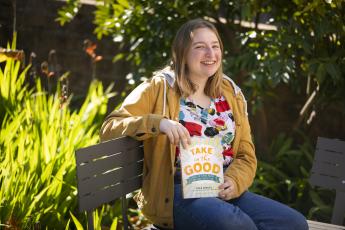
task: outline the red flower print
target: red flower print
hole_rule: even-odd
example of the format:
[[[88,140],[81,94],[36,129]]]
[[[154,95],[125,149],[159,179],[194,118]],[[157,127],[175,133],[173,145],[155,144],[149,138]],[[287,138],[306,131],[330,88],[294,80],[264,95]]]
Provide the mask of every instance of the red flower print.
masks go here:
[[[232,148],[228,148],[224,150],[222,154],[225,156],[229,156],[233,157],[234,153]]]
[[[187,122],[183,121],[182,123],[180,120],[180,124],[181,122],[183,126],[184,125],[189,132],[190,134],[190,136],[201,136],[202,132],[202,126],[196,123],[191,122]]]
[[[222,96],[221,98],[218,98],[220,99],[215,101],[215,105],[217,112],[224,112],[230,110],[230,107],[228,103],[227,102]]]
[[[225,121],[223,119],[217,118],[212,121],[214,121],[216,125],[220,126],[224,126],[225,125]]]

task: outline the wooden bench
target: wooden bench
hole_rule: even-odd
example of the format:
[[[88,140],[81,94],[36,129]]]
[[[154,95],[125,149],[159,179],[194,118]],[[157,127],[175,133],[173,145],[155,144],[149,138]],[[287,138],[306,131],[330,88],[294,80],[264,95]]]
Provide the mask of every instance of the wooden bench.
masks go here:
[[[333,208],[332,218],[331,221],[332,225],[328,224],[329,225],[313,221],[308,221],[313,227],[309,229],[325,229],[329,230],[334,229],[345,229],[344,225],[345,207],[345,142],[337,139],[331,139],[319,137],[317,142],[313,165],[311,171],[311,175],[309,181],[311,185],[336,190],[336,196]]]
[[[122,207],[122,213],[124,224],[124,230],[129,228],[127,217],[126,194],[141,188],[142,183],[143,161],[143,149],[142,142],[126,137],[122,137],[117,139],[112,140],[88,147],[76,151],[78,198],[80,212],[87,211],[89,229],[94,230],[93,215],[93,211],[101,205],[115,200],[121,197]],[[318,138],[313,165],[311,172],[310,184],[331,189],[337,190],[332,219],[332,224],[329,224],[308,220],[308,223],[311,230],[336,230],[345,229],[342,225],[345,211],[345,142],[323,138]]]
[[[143,146],[141,142],[128,137],[122,137],[117,139],[112,140],[77,150],[76,152],[77,178],[79,209],[80,212],[87,211],[88,222],[89,230],[94,230],[93,213],[97,207],[115,200],[121,197],[123,222],[124,222],[124,230],[129,228],[127,216],[126,194],[141,188],[142,184],[143,162]]]

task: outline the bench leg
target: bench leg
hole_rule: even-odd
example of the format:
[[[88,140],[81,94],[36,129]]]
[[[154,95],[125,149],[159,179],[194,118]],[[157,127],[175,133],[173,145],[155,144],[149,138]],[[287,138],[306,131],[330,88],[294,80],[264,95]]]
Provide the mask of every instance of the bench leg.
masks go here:
[[[125,195],[121,197],[122,208],[122,212],[124,227],[125,230],[128,230],[129,229],[129,225],[127,217],[127,210],[126,195]]]
[[[88,225],[88,230],[94,230],[93,214],[93,211],[87,211]]]
[[[337,190],[336,193],[336,197],[333,210],[332,218],[331,223],[337,225],[343,225],[345,210],[345,192]]]

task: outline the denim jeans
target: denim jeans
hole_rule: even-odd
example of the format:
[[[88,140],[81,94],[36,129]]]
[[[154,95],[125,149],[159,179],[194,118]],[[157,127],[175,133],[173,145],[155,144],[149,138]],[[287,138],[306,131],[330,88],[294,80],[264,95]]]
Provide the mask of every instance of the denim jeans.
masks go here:
[[[227,202],[217,198],[183,199],[182,197],[181,184],[175,184],[174,199],[174,230],[187,230],[196,229],[201,230],[205,229],[210,230],[257,230],[307,230],[308,226],[305,217],[295,210],[281,203],[247,191],[243,193],[240,197]]]

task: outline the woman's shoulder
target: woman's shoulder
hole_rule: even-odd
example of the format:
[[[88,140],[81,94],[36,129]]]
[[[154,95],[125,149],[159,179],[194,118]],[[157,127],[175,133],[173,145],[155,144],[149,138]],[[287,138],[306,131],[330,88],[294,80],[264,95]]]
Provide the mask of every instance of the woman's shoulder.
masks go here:
[[[223,85],[222,92],[224,94],[229,94],[227,95],[223,95],[226,96],[228,98],[232,96],[234,96],[237,100],[236,101],[240,102],[241,105],[239,106],[243,107],[244,115],[245,113],[248,117],[247,104],[247,102],[241,89],[231,78],[224,74],[223,75],[223,82],[222,87]]]
[[[228,76],[224,74],[223,73],[222,86],[226,92],[231,92],[235,95],[237,95],[241,94],[241,88],[237,85],[233,79]]]
[[[167,83],[170,87],[174,87],[173,86],[175,82],[175,76],[174,72],[171,68],[171,67],[168,66],[164,67],[164,68],[154,72],[153,74],[152,81],[153,81],[158,84],[165,84]]]
[[[158,88],[164,84],[166,80],[164,79],[166,78],[162,73],[154,72],[152,76],[148,78],[145,78],[140,84],[136,86],[136,90],[142,91],[146,91],[152,89]]]
[[[157,72],[154,72],[152,77],[146,79],[133,89],[129,95],[129,98],[132,98],[133,96],[137,98],[141,95],[147,95],[151,97],[155,97],[154,96],[162,93],[165,94],[167,93],[168,87],[171,83],[171,79],[173,79],[173,76],[169,75],[172,73],[165,71],[161,71]],[[173,81],[172,84],[174,83]]]

